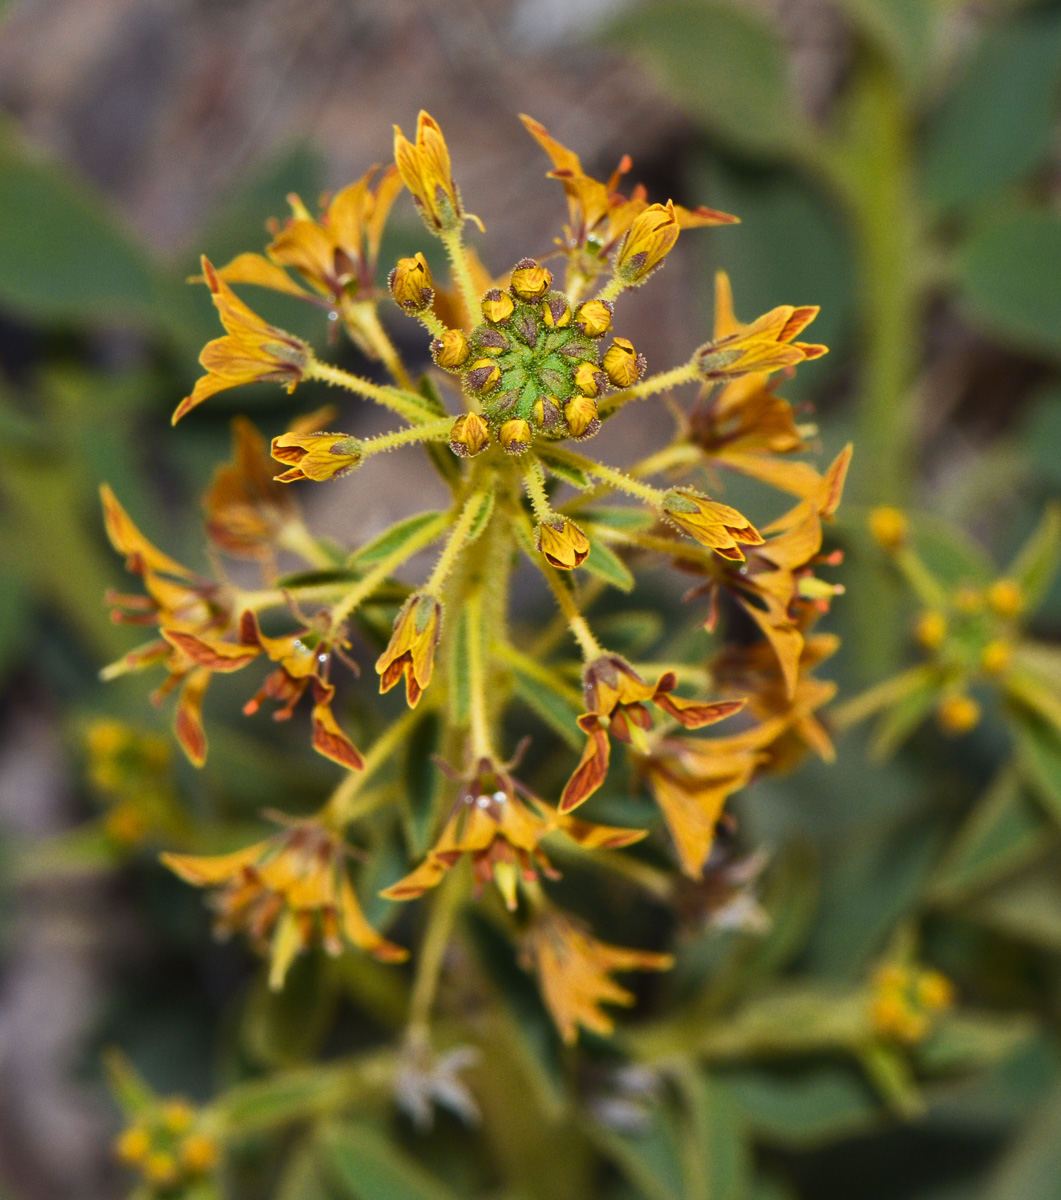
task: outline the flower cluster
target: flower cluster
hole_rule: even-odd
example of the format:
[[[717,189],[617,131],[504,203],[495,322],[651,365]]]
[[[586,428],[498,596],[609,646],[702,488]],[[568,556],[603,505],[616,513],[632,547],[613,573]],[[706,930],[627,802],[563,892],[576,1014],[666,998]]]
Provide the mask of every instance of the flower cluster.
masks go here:
[[[347,831],[395,801],[393,768],[430,722],[442,725],[429,840],[380,889],[384,900],[430,902],[408,1020],[419,1038],[430,1016],[455,905],[479,895],[517,947],[565,1041],[613,1027],[601,1005],[633,1002],[613,972],[666,970],[670,953],[611,946],[559,908],[549,891],[560,857],[594,856],[606,867],[634,863],[622,852],[649,837],[696,888],[704,878],[727,799],[763,772],[785,769],[809,749],[828,759],[833,749],[820,713],[834,689],[811,673],[836,650],[836,638],[812,630],[841,587],[815,573],[840,561],[822,542],[841,498],[850,447],[822,472],[805,459],[815,434],[774,390],[774,378],[825,352],[798,339],[818,309],[783,305],[744,325],[735,318],[727,277],[719,275],[715,330],[682,364],[654,374],[622,325],[622,295],[659,271],[684,230],[734,223],[726,213],[651,201],[643,187],[620,191],[628,159],[606,183],[584,173],[579,158],[529,117],[523,123],[547,154],[568,201],[568,222],[549,257],[519,257],[504,276],[492,277],[464,242],[466,213],[439,124],[421,112],[413,141],[395,130],[395,163],[324,199],[315,218],[298,198],[263,254],[245,253],[219,268],[204,259],[202,277],[227,332],[203,350],[204,375],[176,409],[174,423],[221,390],[265,379],[289,389],[319,381],[389,410],[401,424],[370,439],[329,429],[335,411],[302,417],[268,443],[245,418],[235,422],[233,460],[218,470],[206,498],[206,533],[217,553],[256,562],[263,578],[255,589],[198,575],[154,547],[107,488],[102,494],[108,535],[147,594],[112,597],[115,619],[158,626],[158,636],[108,669],[109,674],[160,665],[167,677],[156,698],[179,688],[176,734],[194,764],[207,758],[202,701],[214,674],[269,669],[243,712],[274,700],[279,721],[309,696],[312,747],[345,772],[322,810],[233,853],[166,853],[162,860],[185,881],[214,890],[220,932],[244,931],[270,962],[270,985],[279,988],[296,953],[316,943],[335,955],[352,946],[392,962],[407,954],[364,918],[348,868]],[[338,481],[381,452],[420,446],[451,494],[444,511],[419,513],[346,552],[307,530],[290,484]],[[630,591],[646,561],[696,578],[687,599],[706,599],[705,630],[724,634],[721,645],[650,664],[602,638],[591,611],[603,587]],[[264,322],[233,288],[268,287],[321,308],[388,377],[384,382],[325,363],[308,343]],[[582,450],[629,402],[696,387],[693,404],[668,408],[677,423],[665,448],[619,468]],[[369,745],[344,716],[336,664],[350,665],[359,640],[370,643],[381,693],[404,684],[407,709]],[[566,778],[534,789],[505,750],[507,713],[527,701],[581,758],[566,765]],[[449,279],[438,282],[422,250],[402,257],[382,280],[376,268],[384,224],[402,186],[449,261]],[[787,495],[787,509],[759,524],[717,497],[719,470],[751,475]],[[558,620],[534,631],[520,627],[513,614],[510,579],[518,555],[530,562],[555,602]],[[605,821],[616,794],[615,747],[623,747],[633,782],[655,800],[666,832]],[[428,374],[419,380],[398,354],[378,308],[423,325]],[[416,585],[399,582],[400,568],[434,546],[434,565]],[[302,570],[281,577],[282,556],[297,556]],[[574,812],[592,800],[595,820]],[[699,732],[725,721],[721,737]]]

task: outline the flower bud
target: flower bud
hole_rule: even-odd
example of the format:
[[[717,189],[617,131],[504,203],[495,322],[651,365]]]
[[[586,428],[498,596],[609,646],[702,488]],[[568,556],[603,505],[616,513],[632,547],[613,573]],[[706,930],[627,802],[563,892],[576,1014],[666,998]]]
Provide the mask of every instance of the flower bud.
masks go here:
[[[615,274],[627,286],[640,284],[662,261],[676,243],[680,231],[676,213],[672,201],[665,206],[660,204],[650,205],[639,214],[632,224],[615,259]]]
[[[460,228],[464,215],[458,190],[452,178],[448,149],[437,122],[427,112],[421,111],[418,118],[414,144],[408,141],[395,125],[395,162],[402,180],[411,193],[416,207],[429,230],[436,233]]]
[[[142,1126],[134,1126],[124,1130],[114,1143],[114,1151],[119,1161],[127,1165],[140,1165],[147,1157],[151,1148],[151,1140],[147,1131]]]
[[[532,259],[526,258],[516,264],[511,277],[511,288],[518,298],[525,301],[537,300],[549,289],[552,279],[551,273]]]
[[[927,611],[920,616],[915,627],[915,637],[919,644],[927,650],[936,650],[943,642],[947,633],[947,625],[946,620],[942,614],[936,611]]]
[[[195,1111],[187,1102],[180,1100],[171,1100],[166,1103],[163,1109],[163,1122],[167,1130],[174,1134],[181,1134],[187,1132],[195,1121]]]
[[[1024,598],[1020,584],[1009,578],[1002,578],[993,583],[987,593],[987,600],[990,607],[995,614],[1004,619],[1012,619],[1020,613],[1024,605]]]
[[[607,386],[607,378],[595,363],[587,362],[581,362],[574,373],[574,384],[583,395],[593,398],[597,397]]]
[[[495,288],[485,293],[481,301],[481,310],[486,320],[495,323],[505,322],[512,314],[515,307],[514,299],[508,293]]]
[[[571,436],[578,439],[592,436],[601,427],[596,404],[592,398],[584,395],[576,395],[569,400],[565,406],[564,413]]]
[[[179,1169],[175,1158],[168,1152],[159,1150],[152,1153],[145,1160],[142,1167],[144,1175],[149,1182],[159,1187],[166,1188],[172,1187],[177,1181],[179,1177]]]
[[[602,366],[609,381],[618,388],[630,387],[641,375],[645,365],[643,357],[638,355],[632,343],[624,338],[616,338],[603,357]]]
[[[541,429],[550,430],[560,421],[560,409],[556,398],[551,396],[545,396],[536,401],[533,407],[532,412],[536,426]]]
[[[981,712],[979,704],[969,696],[962,693],[956,693],[943,698],[937,708],[937,719],[943,731],[953,736],[959,736],[968,732],[976,726],[980,720]]]
[[[412,313],[422,312],[430,306],[434,298],[433,281],[428,264],[422,253],[417,252],[414,257],[401,258],[388,277],[388,284],[392,295],[397,304],[407,312]]]
[[[885,550],[894,551],[904,544],[908,535],[908,522],[906,517],[899,509],[889,506],[879,506],[870,512],[868,520],[870,533],[879,546]]]
[[[432,354],[435,362],[439,367],[449,371],[454,371],[460,368],[468,359],[470,352],[470,348],[467,337],[460,329],[447,329],[440,338],[433,340],[431,347]]]
[[[497,384],[501,377],[500,367],[492,359],[482,358],[473,362],[465,377],[466,382],[472,390],[485,393],[491,391]]]
[[[571,323],[571,312],[569,304],[563,296],[556,295],[543,301],[541,307],[544,324],[550,328],[565,328]]]
[[[577,311],[575,319],[576,328],[588,337],[595,338],[603,336],[611,326],[614,305],[610,302],[594,299],[583,303]]]
[[[217,1165],[220,1155],[218,1145],[214,1139],[204,1134],[192,1134],[183,1140],[180,1147],[180,1157],[182,1166],[191,1174],[204,1174]]]
[[[530,446],[532,438],[531,429],[527,421],[521,418],[513,418],[502,425],[498,434],[498,440],[506,452],[515,455],[524,453]]]
[[[545,521],[537,526],[535,536],[537,548],[552,566],[565,570],[571,570],[582,565],[590,553],[590,544],[584,533],[573,522],[558,516],[553,520]]]
[[[956,610],[966,614],[974,614],[982,609],[984,601],[984,596],[978,589],[970,585],[962,585],[954,592],[953,601]]]
[[[981,655],[981,667],[986,674],[996,676],[1003,674],[1012,662],[1013,650],[1012,644],[1003,639],[997,639],[988,643],[984,648]]]
[[[745,557],[738,544],[761,545],[764,539],[739,511],[692,490],[693,489],[670,489],[664,496],[661,506],[662,515],[699,543],[709,547],[724,558],[740,561]]]
[[[476,413],[468,413],[456,418],[452,427],[449,444],[452,452],[459,457],[472,457],[485,449],[489,441],[489,430],[484,420]]]
[[[431,680],[442,615],[441,604],[430,594],[413,593],[407,600],[396,618],[389,644],[376,663],[376,669],[381,678],[380,694],[387,692],[405,676],[408,707],[415,707]]]
[[[318,433],[306,435],[288,432],[273,439],[271,453],[277,461],[289,465],[290,469],[274,478],[279,482],[292,482],[305,479],[323,481],[344,476],[356,468],[363,458],[363,445],[359,439],[340,433]]]

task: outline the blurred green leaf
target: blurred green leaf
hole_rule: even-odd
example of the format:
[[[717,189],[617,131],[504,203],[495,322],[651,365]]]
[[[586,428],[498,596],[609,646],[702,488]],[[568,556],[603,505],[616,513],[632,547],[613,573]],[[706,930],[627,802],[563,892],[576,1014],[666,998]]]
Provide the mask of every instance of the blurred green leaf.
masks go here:
[[[752,1170],[751,1154],[742,1113],[726,1081],[701,1072],[690,1072],[681,1079],[683,1096],[687,1107],[687,1124],[683,1139],[683,1153],[689,1184],[686,1193],[692,1200],[745,1200],[751,1188]]]
[[[1061,950],[1061,863],[1056,855],[1045,860],[1037,867],[996,888],[965,910],[975,919],[1002,933],[1053,951]]]
[[[1034,612],[1049,588],[1061,562],[1061,505],[1052,502],[1045,509],[1037,526],[1005,573],[1020,585],[1026,610]]]
[[[398,1149],[380,1133],[366,1126],[348,1124],[329,1128],[323,1132],[320,1140],[323,1155],[333,1177],[347,1195],[357,1200],[458,1200],[457,1194]]]
[[[983,1200],[1055,1200],[1061,1197],[1061,1089],[1058,1089],[1034,1115],[1017,1141],[1005,1154],[993,1174],[993,1178],[983,1194]]]
[[[264,977],[259,976],[243,1010],[240,1038],[242,1044],[255,1062],[271,1067],[295,1065],[311,1056],[327,1033],[335,1010],[336,990],[328,962],[318,953],[300,955],[291,968],[280,991],[270,990]]]
[[[925,133],[923,169],[926,199],[935,210],[943,212],[989,198],[1040,164],[1048,155],[1054,134],[1061,66],[1061,12],[1038,10],[1023,14],[987,34],[930,120]]]
[[[1024,211],[993,216],[975,228],[957,254],[957,272],[965,302],[971,316],[995,335],[1021,349],[1061,357],[1061,217],[1049,212]]]
[[[1013,711],[1022,774],[1034,792],[1057,823],[1061,825],[1061,735],[1037,715],[1017,706]]]
[[[67,320],[79,323],[128,322],[153,327],[159,320],[159,279],[146,252],[87,180],[78,178],[57,165],[34,160],[7,141],[0,148],[0,305],[37,320]]]
[[[799,111],[789,86],[788,63],[779,32],[756,12],[748,8],[712,0],[660,0],[637,7],[611,26],[610,39],[654,68],[675,101],[737,147],[752,154],[775,154],[793,149],[802,135]]]
[[[402,547],[442,514],[434,511],[426,511],[401,520],[353,553],[349,560],[349,566],[367,569]]]
[[[529,707],[574,750],[580,751],[584,740],[575,722],[582,709],[572,702],[571,688],[547,670],[531,670],[532,664],[511,663],[512,679],[515,695]]]
[[[621,1132],[602,1124],[596,1124],[589,1129],[590,1135],[599,1148],[626,1176],[646,1200],[684,1200],[687,1194],[683,1178],[678,1131],[669,1105],[661,1102],[653,1105],[646,1114],[643,1127],[629,1132]]]
[[[931,0],[840,0],[840,6],[866,38],[889,59],[910,92],[914,92],[925,75],[933,47],[933,23],[936,13]]]
[[[787,1147],[806,1148],[832,1141],[863,1131],[881,1120],[881,1107],[856,1069],[833,1065],[782,1074],[760,1070],[735,1073],[728,1080],[735,1098],[757,1137]]]
[[[916,1048],[915,1058],[918,1069],[929,1072],[946,1072],[977,1069],[1009,1058],[1037,1032],[1034,1020],[1021,1014],[1001,1014],[962,1010],[944,1014],[928,1039]]]
[[[930,900],[945,904],[952,903],[993,883],[1046,850],[1056,833],[1040,806],[1036,804],[1014,769],[1006,768],[1001,772],[954,837],[930,885]]]

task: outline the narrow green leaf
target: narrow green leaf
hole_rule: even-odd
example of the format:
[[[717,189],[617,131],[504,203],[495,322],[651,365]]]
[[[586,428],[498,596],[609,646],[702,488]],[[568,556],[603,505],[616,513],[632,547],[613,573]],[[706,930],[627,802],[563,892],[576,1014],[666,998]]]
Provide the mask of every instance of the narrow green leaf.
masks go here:
[[[688,1110],[684,1152],[690,1183],[688,1190],[690,1196],[702,1195],[707,1200],[745,1200],[751,1187],[752,1173],[751,1151],[742,1115],[726,1082],[702,1072],[696,1077],[691,1075],[683,1091]]]
[[[1057,823],[1061,823],[1061,735],[1037,715],[1022,708],[1013,708],[1019,753],[1019,761],[1022,775],[1036,796]]]
[[[1025,1129],[1003,1155],[983,1196],[983,1200],[1056,1200],[1061,1194],[1061,1087],[1058,1087],[1042,1106],[1035,1109]]]
[[[640,505],[627,505],[597,506],[579,511],[577,519],[590,524],[601,525],[614,529],[631,532],[648,530],[658,520],[655,512]]]
[[[456,1193],[396,1147],[380,1133],[364,1125],[346,1124],[332,1127],[322,1133],[320,1141],[322,1152],[332,1177],[345,1195],[357,1200],[458,1200]]]
[[[586,570],[626,593],[632,591],[636,582],[634,576],[618,556],[598,537],[594,537],[591,529],[586,529],[587,537],[590,542],[590,553],[583,565]]]
[[[398,550],[432,522],[437,520],[442,514],[437,512],[430,511],[417,514],[398,522],[370,542],[353,553],[347,564],[352,567],[368,568]]]
[[[1061,866],[1056,855],[1052,855],[1031,871],[1027,871],[978,900],[966,910],[975,919],[1005,934],[1055,952],[1061,949]]]
[[[647,1200],[685,1200],[686,1192],[682,1170],[678,1130],[673,1115],[665,1103],[658,1103],[647,1113],[643,1129],[628,1133],[622,1133],[601,1124],[588,1128],[589,1135],[603,1154],[616,1165]]]
[[[593,481],[587,474],[578,468],[562,461],[554,460],[549,454],[548,447],[544,447],[541,452],[541,458],[550,473],[579,490],[587,490],[593,486]]]
[[[1037,526],[1006,571],[1006,576],[1013,579],[1020,585],[1027,610],[1032,611],[1036,609],[1048,590],[1061,563],[1061,505],[1054,503],[1047,506]]]
[[[1010,765],[999,774],[955,836],[929,887],[929,898],[935,902],[948,904],[979,891],[1000,879],[1046,850],[1055,834],[1054,828],[1040,807],[1029,794],[1017,771]]]
[[[546,669],[541,668],[532,672],[519,665],[509,662],[515,695],[529,707],[573,749],[580,752],[584,739],[575,721],[582,709],[570,699],[572,689]]]
[[[758,1137],[781,1146],[804,1149],[849,1136],[867,1129],[880,1121],[882,1109],[865,1082],[855,1070],[840,1064],[781,1074],[757,1070],[742,1072],[727,1078],[735,1100]]]
[[[469,670],[469,652],[471,632],[469,625],[467,609],[462,609],[456,614],[455,627],[450,656],[449,683],[451,691],[451,709],[449,715],[452,721],[459,726],[469,720],[471,686]]]
[[[482,534],[488,524],[494,509],[495,495],[494,491],[487,491],[480,494],[478,507],[470,526],[466,540],[466,544],[473,542]]]

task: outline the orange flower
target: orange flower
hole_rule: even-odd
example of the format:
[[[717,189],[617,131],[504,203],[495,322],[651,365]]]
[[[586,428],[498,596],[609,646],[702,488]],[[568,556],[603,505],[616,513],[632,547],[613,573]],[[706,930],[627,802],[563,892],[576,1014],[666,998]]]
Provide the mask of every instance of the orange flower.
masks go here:
[[[274,240],[267,249],[268,258],[256,253],[241,254],[217,272],[227,283],[259,285],[307,299],[316,299],[288,275],[283,267],[295,270],[331,307],[344,308],[349,299],[373,294],[377,259],[387,218],[402,185],[395,166],[388,167],[376,178],[378,167],[373,165],[361,179],[345,187],[324,203],[320,217],[315,221],[296,194],[288,196],[294,214],[281,226],[274,222]]]
[[[396,165],[402,181],[409,190],[419,213],[430,231],[438,233],[458,229],[467,217],[463,210],[459,191],[453,179],[448,150],[439,125],[425,110],[418,114],[415,145],[406,139],[398,126],[394,126],[395,134],[394,149]]]
[[[289,466],[288,470],[274,477],[278,483],[289,483],[302,480],[325,481],[344,476],[355,470],[362,460],[363,450],[361,440],[343,433],[310,433],[288,432],[273,439],[271,450],[272,458]]]
[[[726,799],[750,782],[757,767],[764,759],[763,749],[782,729],[781,723],[776,721],[727,738],[696,739],[686,738],[666,739],[641,767],[673,839],[682,870],[693,879],[700,879],[714,841],[716,830]]]
[[[407,704],[414,708],[430,682],[433,672],[435,650],[438,643],[442,613],[441,605],[433,596],[414,594],[405,602],[396,619],[389,644],[377,661],[376,668],[381,677],[380,692],[385,693],[397,684],[404,674],[406,682]]]
[[[288,969],[297,954],[318,941],[330,955],[341,955],[346,945],[358,946],[384,961],[403,961],[408,951],[382,938],[365,920],[346,871],[347,846],[336,833],[313,820],[292,822],[287,830],[233,853],[213,856],[161,854],[161,861],[190,885],[220,889],[215,903],[218,932],[225,936],[244,929],[257,949],[270,957],[269,985],[275,990],[282,987]]]
[[[680,228],[673,203],[669,201],[667,205],[653,204],[643,210],[631,224],[615,258],[615,270],[617,277],[629,286],[641,284],[660,264],[676,243]]]
[[[664,496],[661,507],[663,517],[698,542],[711,548],[721,557],[743,562],[745,556],[739,544],[760,545],[763,541],[762,536],[740,512],[729,506],[717,502],[690,488],[671,488]]]
[[[570,1045],[577,1040],[579,1026],[599,1035],[609,1035],[615,1024],[602,1008],[603,1003],[630,1007],[635,999],[632,993],[615,982],[610,976],[617,971],[660,971],[669,969],[673,963],[673,956],[611,945],[594,939],[581,924],[557,911],[550,911],[537,916],[523,937],[521,960],[523,967],[536,973],[545,1003],[564,1041]]]
[[[250,420],[241,416],[232,421],[233,441],[232,460],[216,469],[212,482],[204,497],[207,534],[215,544],[232,556],[260,560],[271,560],[283,539],[285,529],[300,523],[299,509],[293,494],[275,483],[266,441]]]
[[[545,836],[559,829],[586,848],[621,848],[644,838],[644,830],[596,825],[563,815],[527,790],[502,767],[485,758],[478,763],[473,775],[465,780],[457,800],[433,848],[419,867],[380,894],[394,900],[412,900],[438,884],[464,853],[471,855],[478,888],[492,879],[510,909],[515,909],[518,877],[533,881],[540,870],[551,878],[558,877],[539,845]]]
[[[797,342],[793,340],[816,316],[820,310],[817,306],[796,307],[782,304],[751,323],[700,347],[694,355],[698,373],[707,383],[726,380],[751,373],[764,376],[778,370],[793,367],[806,360],[817,358],[828,352],[822,345]]]
[[[338,725],[332,710],[335,688],[327,679],[333,650],[341,653],[347,643],[329,643],[318,629],[307,628],[279,638],[263,636],[253,611],[244,611],[240,618],[238,642],[233,642],[203,637],[186,630],[163,628],[163,635],[184,657],[206,672],[229,673],[243,668],[263,653],[278,666],[266,679],[261,689],[243,706],[245,715],[254,715],[266,698],[280,702],[281,706],[273,715],[275,720],[290,719],[298,702],[312,685],[314,704],[311,717],[313,746],[322,755],[351,770],[361,770],[364,764],[360,753]]]
[[[653,723],[645,704],[650,702],[686,728],[701,728],[720,721],[738,711],[744,705],[740,700],[709,703],[685,700],[671,695],[677,683],[673,672],[665,672],[655,685],[648,684],[618,655],[605,655],[586,665],[584,673],[584,694],[588,711],[578,718],[579,727],[589,736],[581,760],[561,795],[559,812],[568,813],[587,799],[605,782],[610,760],[609,733],[646,754],[649,748],[644,733]]]
[[[106,530],[113,547],[126,558],[126,568],[141,577],[147,595],[131,596],[108,592],[107,601],[114,606],[110,617],[117,623],[159,626],[212,637],[229,627],[232,617],[220,586],[199,576],[155,548],[137,528],[107,485],[101,486],[101,495]],[[129,652],[103,672],[105,678],[159,664],[164,665],[168,677],[152,696],[152,702],[158,706],[174,688],[181,688],[175,716],[175,734],[190,760],[199,767],[205,761],[207,746],[201,718],[201,706],[211,676],[161,637]]]
[[[552,160],[555,168],[547,175],[560,181],[567,196],[570,224],[565,229],[567,251],[584,251],[591,243],[595,258],[602,260],[608,256],[639,215],[649,207],[646,190],[638,184],[628,198],[617,191],[621,177],[629,171],[632,164],[629,156],[624,156],[617,169],[605,184],[584,174],[578,156],[551,136],[542,124],[526,115],[520,115],[523,124]],[[679,205],[671,205],[678,229],[736,223],[739,219],[728,214],[701,207],[690,211]]]
[[[839,647],[839,639],[833,634],[808,635],[807,628],[813,613],[803,617],[796,626],[800,641],[800,653],[794,665],[795,684],[792,688],[782,662],[768,643],[728,647],[709,664],[714,681],[724,693],[745,697],[749,714],[775,728],[775,738],[763,746],[765,767],[773,771],[787,770],[802,759],[809,747],[827,763],[835,760],[835,751],[828,731],[815,714],[837,694],[835,682],[814,678],[811,673],[819,664],[832,656]]]
[[[182,401],[173,414],[173,424],[212,395],[229,388],[252,382],[280,382],[290,393],[305,376],[312,356],[309,347],[298,338],[266,323],[239,300],[205,257],[202,261],[204,275],[227,335],[207,343],[199,359],[209,373],[198,380],[192,393]]]

